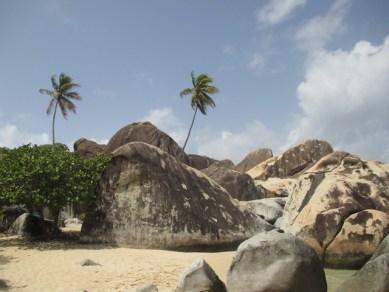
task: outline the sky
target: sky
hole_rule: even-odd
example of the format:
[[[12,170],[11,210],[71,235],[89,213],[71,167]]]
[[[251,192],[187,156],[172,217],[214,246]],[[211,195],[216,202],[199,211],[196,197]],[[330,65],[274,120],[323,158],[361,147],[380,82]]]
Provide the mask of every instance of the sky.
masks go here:
[[[205,115],[198,115],[188,146],[188,152],[206,155],[219,159],[229,158],[238,163],[250,150],[265,147],[272,148],[275,154],[307,139],[324,139],[336,149],[345,150],[365,158],[389,162],[389,0],[264,0],[260,1],[158,0],[82,0],[0,0],[0,146],[13,147],[28,143],[45,144],[51,141],[51,117],[45,114],[50,98],[39,93],[40,88],[51,89],[50,76],[64,72],[72,76],[81,86],[78,90],[83,99],[77,103],[77,115],[70,114],[66,120],[58,115],[56,126],[56,140],[70,146],[82,136],[105,144],[119,128],[133,122],[149,120],[172,137],[182,146],[193,115],[189,97],[179,98],[180,90],[191,86],[190,72],[209,74],[220,91],[213,96],[217,106]]]

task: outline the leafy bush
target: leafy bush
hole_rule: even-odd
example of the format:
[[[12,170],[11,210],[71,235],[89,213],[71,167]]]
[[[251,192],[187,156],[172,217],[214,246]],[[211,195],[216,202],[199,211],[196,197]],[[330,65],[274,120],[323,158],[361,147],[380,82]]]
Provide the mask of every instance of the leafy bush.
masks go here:
[[[0,161],[0,205],[8,205],[12,204],[25,205],[30,212],[40,212],[44,207],[48,207],[53,213],[55,221],[57,220],[59,212],[63,207],[69,204],[87,204],[94,201],[96,197],[95,192],[95,188],[104,167],[110,156],[100,155],[87,159],[83,159],[63,147],[34,146],[26,145],[15,149],[8,150]]]

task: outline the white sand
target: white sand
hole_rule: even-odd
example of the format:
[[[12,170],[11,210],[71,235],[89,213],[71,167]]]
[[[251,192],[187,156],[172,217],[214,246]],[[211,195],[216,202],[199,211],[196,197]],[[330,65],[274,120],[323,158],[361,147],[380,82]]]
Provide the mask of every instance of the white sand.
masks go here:
[[[31,244],[14,237],[1,237],[0,242],[0,279],[6,280],[12,291],[123,291],[135,291],[137,287],[150,283],[156,284],[160,291],[174,291],[181,272],[197,258],[204,258],[214,269],[221,278],[225,280],[228,268],[235,252],[201,253],[177,252],[156,250],[121,248],[99,245],[64,244],[59,242],[35,243]],[[80,262],[88,257],[102,266],[91,266],[81,267]]]
[[[199,253],[179,252],[156,250],[121,248],[104,245],[85,245],[79,244],[75,241],[66,242],[54,241],[33,243],[19,239],[14,236],[0,237],[0,279],[5,280],[10,287],[10,291],[34,291],[45,292],[64,291],[68,292],[77,291],[134,291],[145,284],[152,283],[156,284],[160,291],[174,291],[182,271],[196,259],[203,258],[209,263],[223,281],[225,281],[227,272],[235,252]],[[353,271],[326,270],[329,287],[328,291],[334,291],[338,285],[353,273]],[[98,263],[102,266],[90,266],[82,267],[79,262],[88,258]],[[77,232],[81,226],[72,225],[66,228],[67,233]]]

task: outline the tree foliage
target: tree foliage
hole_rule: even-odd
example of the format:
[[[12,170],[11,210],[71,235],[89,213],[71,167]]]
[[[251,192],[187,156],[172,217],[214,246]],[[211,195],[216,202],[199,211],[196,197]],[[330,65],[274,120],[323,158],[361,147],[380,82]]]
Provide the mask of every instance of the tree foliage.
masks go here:
[[[95,200],[95,188],[104,167],[110,156],[100,155],[87,159],[83,159],[73,153],[68,151],[65,147],[37,146],[26,145],[15,149],[8,150],[0,161],[0,205],[8,205],[12,204],[25,205],[31,212],[40,210],[44,207],[47,207],[55,213],[68,204],[85,204]]]

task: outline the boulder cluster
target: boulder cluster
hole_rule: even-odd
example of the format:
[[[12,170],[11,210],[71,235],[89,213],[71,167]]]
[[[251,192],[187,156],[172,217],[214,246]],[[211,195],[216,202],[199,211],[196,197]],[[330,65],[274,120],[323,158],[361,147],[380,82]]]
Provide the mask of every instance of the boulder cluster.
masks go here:
[[[387,291],[389,270],[388,245],[389,225],[389,165],[376,161],[369,161],[350,153],[333,150],[328,142],[317,140],[308,140],[274,157],[271,149],[258,149],[250,153],[236,166],[230,159],[220,161],[204,156],[185,153],[173,139],[148,122],[131,124],[121,129],[104,146],[83,138],[74,143],[74,152],[83,157],[88,157],[101,153],[110,153],[112,157],[102,175],[97,190],[99,199],[87,212],[81,231],[81,241],[91,243],[111,243],[129,247],[190,250],[230,248],[239,246],[229,272],[225,285],[205,261],[197,261],[185,271],[176,291],[326,291],[326,283],[323,266],[338,268],[362,268],[342,291],[374,291],[361,289],[373,281],[377,283],[377,291]],[[156,286],[150,285],[138,291],[157,291]]]

